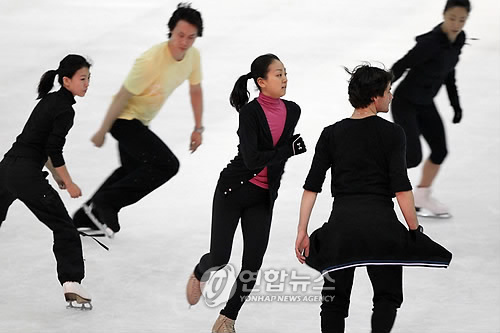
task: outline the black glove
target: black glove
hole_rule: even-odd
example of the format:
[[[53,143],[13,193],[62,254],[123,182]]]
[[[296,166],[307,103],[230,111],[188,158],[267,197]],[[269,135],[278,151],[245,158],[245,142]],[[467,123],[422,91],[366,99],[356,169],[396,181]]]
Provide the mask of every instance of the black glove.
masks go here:
[[[417,228],[417,229],[412,230],[412,229],[409,230],[410,236],[413,240],[415,240],[417,235],[415,234],[419,233],[423,233],[424,231],[423,227],[420,224]]]
[[[292,136],[292,138],[288,141],[291,143],[293,155],[296,155],[304,153],[307,151],[305,144],[300,134],[296,134]]]
[[[452,122],[455,124],[459,123],[461,121],[462,117],[462,109],[458,106],[459,107],[454,107],[454,116]]]

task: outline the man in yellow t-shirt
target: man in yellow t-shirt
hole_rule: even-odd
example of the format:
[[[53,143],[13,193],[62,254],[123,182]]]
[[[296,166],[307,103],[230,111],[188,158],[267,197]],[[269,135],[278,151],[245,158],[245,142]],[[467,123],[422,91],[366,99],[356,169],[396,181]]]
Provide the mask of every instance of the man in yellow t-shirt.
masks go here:
[[[114,98],[100,127],[91,140],[97,147],[102,147],[107,131],[118,141],[121,166],[113,172],[92,197],[73,215],[74,223],[79,228],[93,229],[110,237],[119,231],[118,214],[121,208],[133,204],[166,182],[178,172],[179,161],[163,141],[148,128],[148,124],[157,114],[170,94],[185,80],[189,80],[190,86],[189,90],[195,122],[194,129],[190,137],[190,149],[193,153],[202,144],[202,97],[200,56],[198,51],[192,46],[198,36],[202,37],[203,25],[201,14],[188,4],[180,3],[168,22],[169,32],[169,40],[154,46],[142,54],[135,63],[118,93]]]

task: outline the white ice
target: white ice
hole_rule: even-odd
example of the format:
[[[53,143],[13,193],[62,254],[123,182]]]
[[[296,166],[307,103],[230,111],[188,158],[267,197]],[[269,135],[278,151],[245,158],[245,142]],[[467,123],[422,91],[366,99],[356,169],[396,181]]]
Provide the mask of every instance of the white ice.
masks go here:
[[[204,144],[192,155],[187,151],[193,123],[186,83],[173,93],[151,127],[181,159],[180,174],[153,193],[120,213],[122,231],[112,240],[103,240],[112,248],[108,253],[89,239],[83,239],[87,273],[83,283],[93,296],[94,310],[86,312],[66,310],[62,290],[56,278],[51,232],[19,201],[14,202],[0,230],[0,332],[208,332],[220,309],[199,304],[189,309],[185,299],[185,283],[199,257],[208,250],[212,194],[220,171],[236,153],[237,113],[229,106],[228,95],[237,77],[248,72],[250,63],[258,55],[271,52],[280,56],[290,74],[286,98],[298,102],[303,112],[297,131],[302,134],[310,150],[306,154],[289,159],[275,210],[270,242],[262,270],[296,270],[300,276],[318,277],[314,271],[298,263],[293,253],[301,188],[313,155],[314,146],[322,127],[349,116],[352,110],[347,100],[347,76],[341,66],[352,67],[365,60],[390,66],[414,45],[414,36],[429,30],[441,21],[444,1],[354,0],[349,1],[207,0],[192,3],[202,12],[206,31],[195,43],[202,53],[204,101]],[[500,67],[500,4],[494,0],[476,0],[465,29],[469,37],[477,37],[464,47],[457,69],[458,86],[465,117],[459,125],[451,124],[452,112],[444,88],[436,99],[446,127],[450,153],[435,186],[435,194],[452,208],[453,218],[446,220],[421,219],[427,234],[453,252],[453,261],[448,269],[405,268],[405,299],[392,332],[481,333],[500,332],[500,258],[500,167]],[[50,0],[44,1],[0,0],[0,111],[0,153],[8,150],[36,103],[36,86],[43,71],[56,68],[60,59],[70,52],[89,56],[93,61],[91,86],[86,98],[77,99],[75,124],[66,141],[65,158],[73,179],[83,189],[84,197],[74,200],[60,191],[69,213],[73,213],[118,164],[116,142],[109,135],[105,146],[99,150],[88,141],[101,122],[113,94],[117,92],[135,58],[150,46],[166,39],[166,23],[177,2],[160,0]],[[251,302],[244,305],[236,324],[238,332],[319,332],[319,302]],[[365,269],[359,268],[356,275],[346,332],[369,332],[372,293]],[[310,232],[328,219],[331,198],[327,190],[320,196],[312,216]],[[239,267],[241,255],[241,231],[237,230],[231,262]],[[414,185],[418,180],[420,169],[409,172]],[[319,295],[319,291],[308,289],[306,295]],[[270,294],[261,289],[256,295]]]

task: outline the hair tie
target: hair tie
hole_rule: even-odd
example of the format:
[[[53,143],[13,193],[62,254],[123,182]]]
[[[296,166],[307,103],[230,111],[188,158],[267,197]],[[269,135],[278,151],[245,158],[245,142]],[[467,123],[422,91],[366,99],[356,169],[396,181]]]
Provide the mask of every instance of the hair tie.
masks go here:
[[[246,75],[247,80],[253,78],[252,73],[253,72],[250,72],[247,74]]]

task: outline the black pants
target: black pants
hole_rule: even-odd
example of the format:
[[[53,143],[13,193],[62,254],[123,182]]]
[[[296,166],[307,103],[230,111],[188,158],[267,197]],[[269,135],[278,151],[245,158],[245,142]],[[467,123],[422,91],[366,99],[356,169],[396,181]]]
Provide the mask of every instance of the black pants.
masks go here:
[[[417,105],[396,94],[392,102],[392,113],[394,122],[403,127],[406,134],[407,148],[407,163],[408,169],[419,165],[422,159],[422,150],[420,140],[420,133],[424,138],[430,147],[431,153],[429,159],[435,164],[442,164],[448,152],[447,148],[445,132],[443,123],[434,103],[427,105]]]
[[[210,252],[201,257],[199,264],[195,268],[195,275],[200,281],[205,273],[223,268],[229,262],[235,232],[240,218],[243,237],[243,253],[241,270],[232,289],[232,295],[221,313],[229,318],[236,320],[238,313],[245,301],[245,297],[249,295],[255,284],[258,272],[261,267],[264,255],[267,248],[271,226],[272,212],[269,191],[250,183],[246,183],[236,191],[226,195],[217,187],[213,201]]]
[[[27,158],[6,157],[0,164],[0,225],[6,218],[8,209],[15,199],[19,199],[28,207],[39,220],[52,230],[54,239],[53,250],[57,264],[58,278],[61,284],[67,281],[81,282],[84,277],[84,264],[82,254],[82,247],[80,237],[64,205],[57,192],[51,187],[46,179],[40,164]]]
[[[104,182],[90,200],[99,206],[113,209],[117,212],[122,208],[136,202],[166,182],[178,172],[179,162],[176,157],[160,138],[138,120],[132,120],[116,119],[110,131],[112,135],[118,142],[121,165]]]
[[[397,310],[401,305],[403,301],[402,278],[402,266],[388,266],[367,266],[366,268],[374,291],[373,302],[373,312],[371,321],[372,333],[385,333],[391,330],[395,319]],[[325,275],[324,280],[325,280],[322,292],[321,319],[321,327],[323,333],[331,333],[344,332],[345,324],[345,318],[348,317],[348,313],[355,268],[348,268],[331,272]]]

